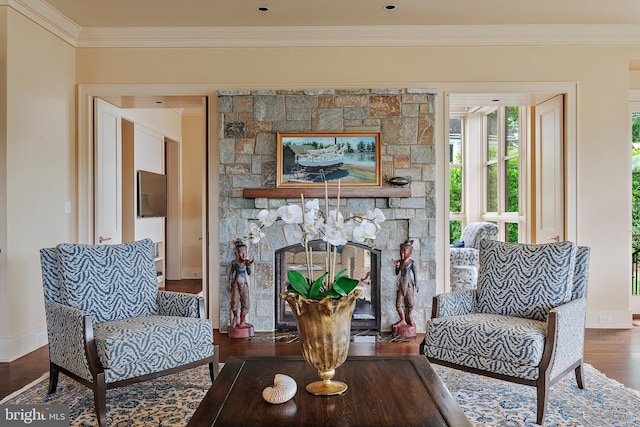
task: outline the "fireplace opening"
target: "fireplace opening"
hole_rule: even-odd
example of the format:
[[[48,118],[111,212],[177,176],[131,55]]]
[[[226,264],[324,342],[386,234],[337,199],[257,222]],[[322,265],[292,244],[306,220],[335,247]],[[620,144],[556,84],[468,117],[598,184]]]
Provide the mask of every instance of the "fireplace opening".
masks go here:
[[[356,306],[352,319],[352,330],[380,330],[380,251],[357,243],[350,242],[345,245],[337,247],[336,272],[346,268],[346,274],[350,277],[359,280],[358,288],[362,290],[361,296],[356,302]],[[304,248],[301,243],[275,250],[275,273],[276,277],[275,290],[275,330],[296,330],[296,322],[288,303],[280,298],[279,294],[286,291],[288,285],[287,272],[293,270],[299,271],[306,276],[307,267]],[[309,243],[313,254],[312,265],[313,271],[319,275],[326,271],[325,264],[327,244],[320,239]],[[332,245],[329,250],[334,250]]]

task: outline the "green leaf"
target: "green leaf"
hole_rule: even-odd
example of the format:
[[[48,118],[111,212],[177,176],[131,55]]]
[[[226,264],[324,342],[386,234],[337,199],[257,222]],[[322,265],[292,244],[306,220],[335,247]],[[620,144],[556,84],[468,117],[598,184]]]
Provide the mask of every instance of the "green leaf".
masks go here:
[[[309,298],[310,286],[307,279],[300,273],[296,271],[288,271],[287,276],[291,286],[295,291],[297,293],[305,298]]]
[[[317,299],[319,294],[324,290],[324,281],[328,273],[324,272],[326,273],[323,274],[314,281],[309,292],[309,298],[312,299]]]
[[[347,268],[345,268],[341,270],[336,274],[335,274],[334,278],[334,282],[338,280],[338,279],[344,275],[345,275],[346,269]]]
[[[330,289],[326,290],[320,294],[318,296],[316,299],[320,300],[328,296],[332,298],[337,299],[343,296],[339,293],[333,288]]]
[[[344,296],[348,294],[355,289],[358,284],[358,280],[354,279],[344,276],[337,279],[333,284],[333,289],[340,295]]]

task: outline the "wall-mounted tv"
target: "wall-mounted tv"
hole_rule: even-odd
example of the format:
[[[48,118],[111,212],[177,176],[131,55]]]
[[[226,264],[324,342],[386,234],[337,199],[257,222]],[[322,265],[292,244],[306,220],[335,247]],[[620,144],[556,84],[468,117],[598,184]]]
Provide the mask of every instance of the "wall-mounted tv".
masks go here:
[[[139,170],[137,176],[137,192],[138,196],[137,211],[139,218],[158,217],[166,217],[167,213],[167,186],[166,175],[142,170]]]

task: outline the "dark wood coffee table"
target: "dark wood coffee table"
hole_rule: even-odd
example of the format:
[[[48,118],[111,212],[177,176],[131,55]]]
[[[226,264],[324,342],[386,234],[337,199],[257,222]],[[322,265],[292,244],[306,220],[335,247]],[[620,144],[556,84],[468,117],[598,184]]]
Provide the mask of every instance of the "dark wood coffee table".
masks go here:
[[[471,424],[424,356],[395,357],[375,356],[349,356],[344,364],[337,369],[334,379],[345,382],[349,387],[345,394],[328,397],[319,397],[306,392],[305,387],[308,383],[318,380],[317,372],[300,357],[290,356],[271,356],[267,357],[230,357],[192,417],[187,426],[332,426],[375,427],[386,426],[448,426],[463,427]],[[286,374],[296,380],[298,388],[296,395],[288,402],[278,405],[268,403],[262,399],[262,389],[272,385],[276,373]]]

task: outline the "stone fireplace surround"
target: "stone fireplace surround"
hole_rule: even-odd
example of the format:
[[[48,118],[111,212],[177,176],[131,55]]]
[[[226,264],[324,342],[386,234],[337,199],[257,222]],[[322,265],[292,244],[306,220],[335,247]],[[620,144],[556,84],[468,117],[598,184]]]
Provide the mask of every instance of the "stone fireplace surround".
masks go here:
[[[249,188],[274,188],[276,181],[276,132],[337,131],[381,131],[381,163],[383,176],[402,176],[411,178],[411,197],[342,198],[341,211],[361,213],[378,206],[387,218],[377,236],[375,247],[381,251],[380,287],[381,307],[381,331],[388,331],[399,318],[395,307],[396,285],[395,268],[391,259],[399,259],[399,245],[407,239],[414,239],[413,259],[417,267],[419,290],[416,294],[413,316],[419,332],[424,332],[426,320],[430,317],[432,298],[435,294],[435,181],[436,177],[434,135],[436,90],[419,88],[391,89],[282,90],[219,91],[220,135],[220,264],[219,268],[220,292],[220,331],[227,332],[230,321],[230,296],[227,290],[230,263],[234,256],[234,239],[244,236],[250,222],[257,222],[257,213],[263,209],[271,209],[300,200],[280,198],[244,198],[243,191]],[[247,318],[257,331],[271,332],[275,329],[275,307],[274,264],[275,250],[298,242],[292,229],[278,223],[264,230],[267,236],[256,245],[249,244],[249,257],[255,259],[250,280],[251,307]],[[383,186],[390,186],[383,178]]]

